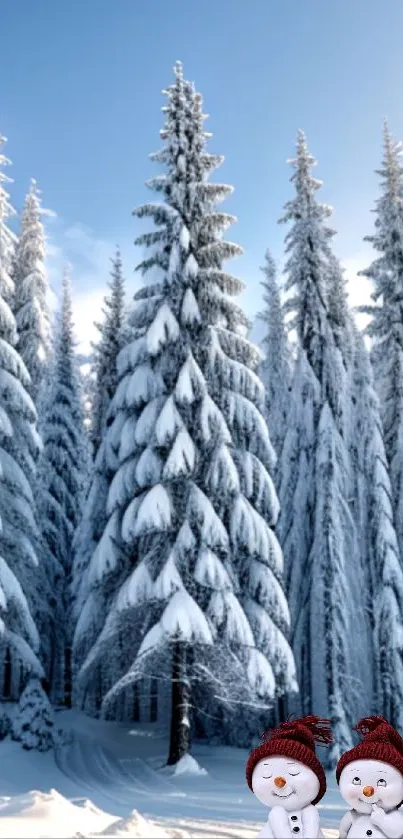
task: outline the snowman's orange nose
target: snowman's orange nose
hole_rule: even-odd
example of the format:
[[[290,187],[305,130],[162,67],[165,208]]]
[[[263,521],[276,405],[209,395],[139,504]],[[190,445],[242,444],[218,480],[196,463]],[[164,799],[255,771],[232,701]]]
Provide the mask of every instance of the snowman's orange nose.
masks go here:
[[[282,778],[284,777],[279,776],[274,778],[274,783],[277,788],[283,788],[286,784],[286,779]]]
[[[374,795],[374,788],[371,786],[365,786],[362,791],[364,796],[366,797],[370,797]]]

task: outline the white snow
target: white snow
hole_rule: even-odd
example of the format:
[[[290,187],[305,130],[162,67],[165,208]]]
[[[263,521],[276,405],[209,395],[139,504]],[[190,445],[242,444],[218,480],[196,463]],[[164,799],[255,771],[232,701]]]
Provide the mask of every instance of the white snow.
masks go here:
[[[161,619],[161,626],[166,635],[173,638],[177,636],[190,643],[212,644],[213,640],[210,627],[201,609],[193,598],[182,588],[174,594],[166,607]]]
[[[184,223],[183,225],[180,234],[180,242],[181,246],[184,251],[188,251],[190,242],[190,234],[188,229]]]
[[[0,776],[0,835],[11,839],[36,837],[61,839],[78,836],[121,836],[136,839],[175,837],[188,837],[210,839],[255,839],[267,816],[267,810],[248,789],[245,778],[248,751],[227,747],[212,747],[200,742],[194,744],[191,757],[184,758],[175,768],[166,768],[167,741],[154,725],[104,722],[70,711],[57,714],[58,725],[72,730],[71,742],[59,749],[56,754],[24,752],[17,743],[7,740],[0,743],[0,764],[7,769]],[[337,827],[345,809],[332,774],[328,779],[328,792],[319,807],[325,837],[338,837]]]
[[[173,774],[176,776],[184,774],[191,775],[207,775],[207,772],[204,768],[200,767],[196,760],[189,754],[187,754],[176,764],[174,770]]]
[[[149,364],[141,364],[135,370],[131,376],[126,388],[125,397],[125,403],[127,407],[137,406],[150,401],[164,392],[164,384],[162,378],[159,373],[153,370]]]
[[[174,437],[176,433],[183,425],[181,417],[176,407],[174,398],[171,394],[166,400],[159,416],[155,423],[155,433],[157,443],[161,446],[166,446]]]
[[[150,429],[154,426],[164,400],[162,397],[156,397],[147,404],[142,411],[137,421],[133,418],[133,425],[135,441],[139,446],[144,446],[148,444],[150,437]],[[162,415],[164,409],[162,409],[161,414]]]
[[[172,342],[178,339],[180,332],[179,325],[168,304],[164,302],[159,309],[153,321],[147,331],[146,339],[147,341],[147,349],[151,356],[157,355],[168,342]]]
[[[165,480],[176,478],[181,475],[188,475],[192,473],[194,469],[196,452],[194,444],[187,430],[184,427],[179,431],[165,464],[163,471],[163,476]]]
[[[138,536],[147,532],[151,529],[164,531],[170,525],[172,514],[172,506],[170,497],[165,487],[161,484],[155,484],[145,495],[137,511],[137,517],[134,524],[133,531],[134,535]]]
[[[228,543],[228,534],[221,520],[215,511],[211,502],[207,496],[194,484],[189,494],[189,505],[190,509],[200,522],[201,533],[206,545],[214,549],[218,547],[226,547]]]
[[[187,836],[180,831],[174,833],[164,831],[144,818],[135,810],[126,818],[119,819],[93,806],[91,801],[84,801],[82,805],[78,805],[60,795],[55,789],[51,789],[48,794],[35,790],[23,795],[0,801],[0,827],[2,834],[10,839],[21,839],[41,837],[41,839],[63,839],[76,836],[99,837],[122,837],[160,839],[170,836]]]
[[[171,554],[154,583],[153,588],[153,593],[157,600],[166,600],[178,590],[184,587],[179,573],[175,565],[173,556]]]
[[[80,832],[84,835],[88,835],[105,828],[114,821],[114,817],[88,805],[78,806],[65,798],[52,787],[48,793],[35,790],[13,797],[3,797],[0,801],[0,830],[2,835],[12,839],[20,837],[54,837],[58,839],[62,837],[71,837]]]
[[[198,270],[199,270],[197,262],[193,254],[190,254],[187,259],[185,265],[185,276],[189,277],[193,279],[197,276]]]
[[[115,607],[117,611],[122,611],[133,606],[137,605],[141,602],[148,599],[152,590],[152,581],[146,565],[143,561],[134,570],[122,586],[117,597]]]
[[[191,354],[189,354],[179,373],[175,390],[175,395],[179,403],[185,403],[192,404],[200,393],[204,391],[206,387],[202,372]]]
[[[201,322],[201,316],[198,304],[192,289],[188,287],[185,292],[182,302],[181,311],[181,323],[189,325]]]
[[[194,577],[199,584],[214,589],[219,590],[224,588],[231,589],[231,582],[227,572],[222,562],[213,551],[208,548],[202,548],[200,552],[195,566]]]

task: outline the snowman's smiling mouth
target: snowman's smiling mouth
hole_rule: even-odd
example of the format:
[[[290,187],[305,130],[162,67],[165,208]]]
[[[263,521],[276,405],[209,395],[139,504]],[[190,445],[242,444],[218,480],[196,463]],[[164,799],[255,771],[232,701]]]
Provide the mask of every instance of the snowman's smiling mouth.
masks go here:
[[[283,794],[277,793],[274,791],[273,790],[273,795],[282,799],[284,799],[288,798],[295,793],[292,791],[287,794]]]

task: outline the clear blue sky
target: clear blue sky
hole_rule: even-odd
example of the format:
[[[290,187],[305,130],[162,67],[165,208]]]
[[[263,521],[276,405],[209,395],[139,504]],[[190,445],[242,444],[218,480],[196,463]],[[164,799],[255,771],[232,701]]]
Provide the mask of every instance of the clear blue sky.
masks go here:
[[[235,186],[235,194],[226,207],[237,215],[240,223],[230,233],[247,251],[236,267],[243,279],[250,282],[247,309],[257,301],[259,269],[267,245],[280,258],[284,231],[276,222],[290,193],[288,157],[292,156],[297,128],[304,127],[312,153],[320,160],[316,175],[325,181],[321,198],[335,207],[334,225],[340,231],[335,245],[341,258],[355,262],[363,252],[362,236],[372,230],[371,210],[379,188],[374,171],[380,160],[382,119],[386,114],[393,134],[403,137],[403,0],[194,0],[1,0],[0,99],[0,131],[8,137],[7,151],[13,162],[13,202],[20,207],[30,176],[36,177],[43,191],[43,202],[60,215],[53,234],[62,250],[64,231],[79,233],[80,247],[90,240],[98,244],[97,268],[81,272],[77,255],[75,284],[100,282],[96,275],[109,246],[122,241],[129,276],[137,255],[129,249],[137,230],[130,211],[148,195],[143,182],[155,172],[147,155],[158,148],[163,87],[171,83],[173,61],[182,59],[187,77],[195,81],[210,116],[207,127],[214,133],[211,149],[226,156],[219,178]]]

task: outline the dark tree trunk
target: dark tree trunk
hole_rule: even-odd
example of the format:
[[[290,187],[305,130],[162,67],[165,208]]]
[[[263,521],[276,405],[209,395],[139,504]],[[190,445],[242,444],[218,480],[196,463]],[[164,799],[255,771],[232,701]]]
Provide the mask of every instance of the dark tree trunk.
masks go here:
[[[55,664],[55,645],[54,638],[55,632],[55,628],[53,625],[51,633],[50,650],[49,660],[48,679],[49,690],[47,691],[48,695],[54,695]]]
[[[140,706],[139,685],[136,681],[133,686],[133,722],[140,722]]]
[[[174,644],[172,654],[172,701],[170,735],[169,753],[167,765],[175,765],[182,757],[188,753],[190,742],[190,686],[187,678],[186,669],[186,646],[179,642]]]
[[[150,722],[157,722],[158,716],[158,680],[152,677],[150,685]]]
[[[71,709],[72,703],[72,676],[71,647],[67,646],[65,649],[65,673],[64,677],[65,693],[65,706]]]
[[[4,670],[3,687],[3,697],[8,699],[11,695],[11,669],[11,657],[10,648],[7,646],[5,654]]]
[[[288,714],[288,708],[287,697],[285,696],[281,696],[278,701],[278,711],[279,723],[286,721]]]
[[[102,673],[99,669],[95,674],[95,678],[97,678],[97,686],[95,702],[95,710],[98,717],[101,710],[103,700],[102,677]]]

